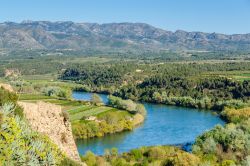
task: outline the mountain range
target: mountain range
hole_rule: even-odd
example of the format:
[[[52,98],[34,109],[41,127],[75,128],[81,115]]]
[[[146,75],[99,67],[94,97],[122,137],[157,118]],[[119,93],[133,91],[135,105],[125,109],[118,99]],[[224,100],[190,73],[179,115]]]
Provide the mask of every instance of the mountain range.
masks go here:
[[[88,23],[76,23],[68,21],[62,22],[36,21],[24,21],[20,23],[8,22],[0,23],[0,49],[47,49],[51,50],[58,49],[67,49],[80,50],[93,49],[108,50],[112,49],[117,50],[153,50],[157,51],[162,50],[189,50],[212,51],[220,50],[241,51],[250,51],[250,34],[240,34],[228,35],[216,33],[192,32],[188,32],[180,30],[173,32],[154,27],[150,25],[142,23],[110,23],[106,24]]]

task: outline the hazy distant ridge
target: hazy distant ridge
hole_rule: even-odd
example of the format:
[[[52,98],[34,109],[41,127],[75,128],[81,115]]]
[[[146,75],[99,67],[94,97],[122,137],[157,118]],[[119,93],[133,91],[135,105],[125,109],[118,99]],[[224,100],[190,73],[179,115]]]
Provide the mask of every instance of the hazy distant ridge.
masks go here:
[[[176,50],[233,50],[250,50],[250,34],[243,34],[227,35],[214,33],[192,32],[180,31],[173,32],[160,29],[147,24],[139,23],[115,23],[105,24],[85,23],[63,22],[33,21],[26,21],[21,23],[6,22],[0,24],[0,48],[17,49],[79,49],[77,50],[86,49],[132,49],[155,50],[167,49]]]

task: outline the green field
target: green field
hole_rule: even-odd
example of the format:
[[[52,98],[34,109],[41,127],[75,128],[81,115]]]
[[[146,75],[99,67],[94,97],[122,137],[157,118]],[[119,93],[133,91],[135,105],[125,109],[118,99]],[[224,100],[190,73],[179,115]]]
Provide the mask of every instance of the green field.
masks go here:
[[[75,112],[71,110],[70,113],[70,120],[73,121],[80,120],[85,117],[94,116],[95,116],[102,113],[107,112],[113,109],[112,107],[102,106],[98,107],[94,106],[91,107],[90,105],[88,108],[88,105],[86,109],[86,107],[83,107],[83,109],[79,109],[79,108],[74,111],[78,111],[77,112],[76,114]]]
[[[222,71],[218,72],[214,71],[215,72],[206,72],[203,74],[202,74],[203,76],[208,78],[211,77],[225,77],[229,79],[232,79],[238,81],[250,80],[250,71],[226,71],[220,72]]]
[[[62,109],[66,111],[67,110],[73,110],[81,107],[85,107],[87,102],[81,101],[70,100],[64,99],[60,99],[53,97],[46,96],[41,94],[20,94],[20,101],[30,102],[34,102],[41,101],[50,103],[62,106]]]
[[[125,111],[110,107],[106,106],[100,106],[90,105],[88,102],[71,100],[61,100],[54,97],[45,96],[40,94],[20,94],[20,99],[21,101],[32,102],[42,101],[58,105],[62,106],[62,108],[63,110],[68,112],[70,116],[70,120],[73,122],[74,121],[78,121],[84,118],[85,117],[93,116],[97,116],[99,118],[106,114],[104,113],[110,112],[114,113],[118,116],[132,116],[126,111]]]
[[[19,99],[23,101],[38,100],[49,100],[56,99],[52,97],[39,94],[20,94],[19,96],[21,97]]]

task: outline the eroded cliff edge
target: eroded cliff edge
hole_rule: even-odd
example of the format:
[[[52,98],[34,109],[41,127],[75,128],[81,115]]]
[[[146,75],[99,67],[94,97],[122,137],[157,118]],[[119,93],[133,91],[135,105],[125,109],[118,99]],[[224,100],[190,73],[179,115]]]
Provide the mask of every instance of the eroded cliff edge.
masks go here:
[[[34,103],[22,102],[18,102],[19,105],[23,107],[25,116],[33,130],[46,135],[70,158],[76,161],[80,162],[80,158],[77,149],[73,136],[70,123],[66,116],[64,114],[60,106],[52,104],[39,101],[40,102]]]

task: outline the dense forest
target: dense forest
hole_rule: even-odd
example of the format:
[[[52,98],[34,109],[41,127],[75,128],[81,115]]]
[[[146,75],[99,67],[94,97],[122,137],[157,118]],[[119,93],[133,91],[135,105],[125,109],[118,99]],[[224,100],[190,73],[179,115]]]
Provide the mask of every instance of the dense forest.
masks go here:
[[[61,79],[66,80],[72,80],[85,86],[85,88],[81,90],[108,93],[127,99],[160,103],[198,108],[221,110],[226,106],[241,107],[248,102],[250,95],[250,81],[246,80],[240,81],[235,80],[226,75],[215,75],[209,74],[218,72],[243,71],[249,70],[250,66],[250,63],[240,62],[242,63],[232,63],[204,64],[194,63],[150,64],[136,64],[132,63],[114,64],[84,65],[66,69],[62,74]]]

